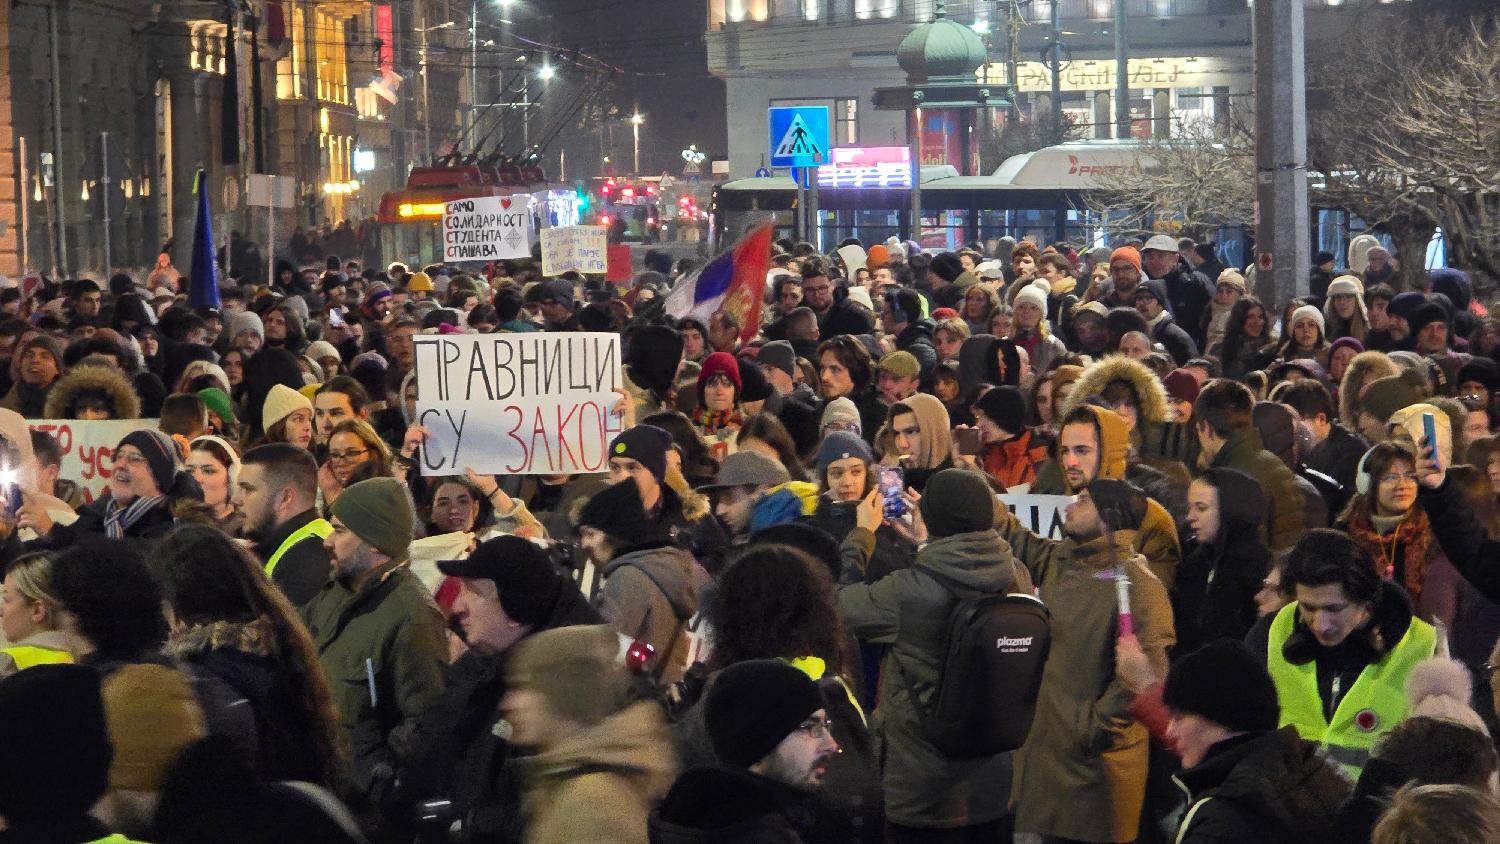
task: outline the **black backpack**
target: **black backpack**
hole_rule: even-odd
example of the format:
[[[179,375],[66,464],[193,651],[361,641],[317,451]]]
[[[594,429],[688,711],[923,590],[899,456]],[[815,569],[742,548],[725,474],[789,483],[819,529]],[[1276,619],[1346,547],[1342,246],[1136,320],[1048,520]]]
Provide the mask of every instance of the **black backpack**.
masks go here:
[[[959,598],[950,617],[945,643],[945,653],[928,707],[924,707],[897,660],[896,667],[918,707],[926,736],[939,751],[954,758],[988,756],[1019,749],[1029,733],[1050,645],[1050,612],[1040,600],[1025,593]]]

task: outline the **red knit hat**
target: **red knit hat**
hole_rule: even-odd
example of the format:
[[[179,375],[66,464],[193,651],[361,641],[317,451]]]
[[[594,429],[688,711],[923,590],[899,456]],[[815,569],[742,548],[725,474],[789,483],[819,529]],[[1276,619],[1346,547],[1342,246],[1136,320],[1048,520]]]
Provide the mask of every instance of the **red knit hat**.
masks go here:
[[[1139,251],[1133,247],[1127,246],[1116,248],[1111,254],[1109,260],[1111,264],[1118,259],[1123,259],[1131,263],[1138,271],[1142,271],[1142,259]]]
[[[700,399],[704,387],[710,379],[717,375],[724,375],[730,380],[734,387],[737,401],[742,388],[742,382],[737,359],[731,354],[724,352],[713,352],[702,363],[697,383]]]

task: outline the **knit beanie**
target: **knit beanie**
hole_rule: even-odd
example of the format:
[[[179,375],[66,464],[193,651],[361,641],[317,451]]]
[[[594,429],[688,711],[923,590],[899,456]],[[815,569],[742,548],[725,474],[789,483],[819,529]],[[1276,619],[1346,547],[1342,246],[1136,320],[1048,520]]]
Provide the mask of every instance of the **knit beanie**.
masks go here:
[[[26,763],[0,766],[0,814],[12,824],[87,813],[107,790],[113,752],[101,697],[99,672],[92,667],[62,664],[35,666],[0,681],[0,744],[12,758]]]
[[[914,378],[919,376],[921,371],[920,363],[912,353],[902,350],[898,350],[889,353],[880,358],[877,367],[877,371],[885,371],[898,378]]]
[[[1134,295],[1136,297],[1146,294],[1157,300],[1164,309],[1170,311],[1171,307],[1166,282],[1160,279],[1143,279],[1136,287]]]
[[[1024,422],[1026,406],[1025,397],[1016,386],[1002,385],[986,390],[975,403],[974,408],[980,412],[1003,431],[1012,436],[1018,436],[1026,427]]]
[[[405,486],[393,477],[375,477],[356,483],[341,492],[331,507],[331,514],[363,541],[394,559],[404,558],[413,539],[413,510]]]
[[[341,356],[335,346],[331,343],[325,340],[317,340],[310,344],[305,351],[306,357],[319,362],[323,359],[330,357],[341,360]]]
[[[540,632],[525,638],[514,648],[507,671],[509,686],[536,692],[546,700],[547,708],[561,717],[588,726],[594,725],[621,709],[628,699],[629,677],[619,657],[622,649],[619,635],[608,625],[562,627]]]
[[[1304,305],[1297,308],[1293,313],[1289,322],[1289,326],[1294,328],[1299,321],[1305,318],[1313,320],[1317,324],[1320,334],[1326,334],[1325,319],[1322,311],[1311,305]]]
[[[1195,402],[1201,388],[1201,384],[1195,376],[1186,369],[1179,368],[1171,371],[1163,379],[1163,385],[1169,398],[1176,401]]]
[[[1408,320],[1413,311],[1427,302],[1425,294],[1414,291],[1407,291],[1396,295],[1387,305],[1387,314]]]
[[[1114,531],[1139,529],[1146,512],[1146,497],[1140,490],[1124,480],[1098,478],[1086,485],[1089,495],[1097,510],[1102,524],[1107,530]]]
[[[1242,642],[1221,638],[1176,661],[1170,668],[1164,684],[1163,701],[1173,711],[1194,714],[1234,732],[1267,732],[1276,730],[1281,716],[1276,688],[1264,664],[1256,658]]]
[[[1333,280],[1328,287],[1326,294],[1329,298],[1340,295],[1352,295],[1363,299],[1363,284],[1359,278],[1351,275],[1343,275]]]
[[[1500,389],[1500,364],[1490,358],[1476,356],[1459,369],[1453,383],[1460,386],[1465,382],[1472,381],[1482,384],[1487,392],[1493,392]]]
[[[759,366],[751,360],[743,360],[738,362],[738,370],[741,381],[741,388],[739,394],[739,400],[743,402],[763,401],[771,397],[773,389]]]
[[[131,432],[121,439],[116,448],[117,453],[124,445],[131,445],[143,453],[159,491],[165,493],[172,489],[178,470],[181,466],[182,456],[177,444],[168,435],[157,429],[140,429]]]
[[[1050,290],[1045,281],[1037,280],[1023,287],[1015,296],[1013,306],[1017,307],[1023,303],[1031,303],[1037,307],[1045,318],[1048,308],[1048,297]]]
[[[859,434],[843,431],[834,431],[827,434],[820,446],[815,459],[816,472],[819,477],[824,476],[830,464],[837,460],[852,457],[858,457],[867,464],[874,463],[874,456],[869,446]]]
[[[930,478],[919,502],[920,511],[931,538],[938,539],[957,534],[993,529],[995,500],[983,476],[979,473],[962,469],[952,468],[938,472]]]
[[[631,332],[626,350],[626,363],[629,368],[631,378],[638,386],[654,391],[660,395],[666,395],[672,387],[682,355],[683,342],[680,332],[668,326],[647,325]]]
[[[703,389],[707,382],[712,378],[718,375],[725,375],[734,386],[736,403],[740,400],[740,394],[743,384],[737,359],[731,354],[724,352],[715,352],[705,357],[697,380],[700,404],[703,402]]]
[[[875,244],[866,252],[866,268],[872,272],[877,269],[886,266],[890,259],[890,253],[886,246],[879,244]]]
[[[104,678],[101,687],[103,705],[114,755],[109,774],[109,786],[115,789],[153,792],[159,790],[167,770],[184,748],[207,735],[204,713],[184,672],[176,667],[147,663],[134,663],[118,668]]]
[[[845,430],[851,431],[857,435],[862,436],[862,422],[856,405],[847,397],[840,397],[827,403],[824,408],[820,421],[820,430],[826,431],[830,425],[837,424],[843,425]]]
[[[664,480],[666,469],[666,453],[673,445],[672,435],[664,429],[652,425],[638,424],[620,433],[611,442],[608,456],[633,459],[642,464],[660,482]]]
[[[1216,281],[1216,285],[1227,285],[1235,288],[1242,294],[1248,292],[1248,287],[1247,282],[1243,274],[1236,269],[1232,268],[1226,268],[1219,275]]]
[[[42,348],[52,355],[60,372],[64,367],[65,346],[62,341],[48,334],[39,334],[26,342],[15,358],[21,359],[28,350],[35,348]]]
[[[602,531],[618,548],[631,548],[648,542],[658,537],[660,532],[647,515],[637,484],[628,478],[620,482],[613,483],[594,495],[581,509],[576,520],[576,529],[588,527]]]
[[[1426,397],[1424,391],[1403,375],[1382,377],[1368,383],[1361,392],[1359,401],[1362,411],[1383,422],[1403,408],[1420,402]]]
[[[765,367],[773,367],[788,375],[795,376],[798,370],[796,363],[796,354],[791,344],[783,339],[767,343],[761,347],[757,359],[760,364]]]
[[[1361,341],[1351,336],[1346,336],[1337,339],[1330,345],[1329,354],[1330,361],[1337,351],[1343,348],[1352,348],[1357,354],[1366,350]]]
[[[232,343],[243,331],[253,331],[260,339],[264,340],[264,328],[261,316],[249,310],[242,310],[229,313],[224,333]]]
[[[1448,314],[1438,303],[1429,301],[1422,304],[1413,310],[1407,318],[1411,335],[1416,335],[1426,326],[1435,322],[1448,323]]]
[[[942,252],[933,256],[929,264],[929,271],[936,275],[943,280],[952,283],[965,271],[958,255],[952,252]]]
[[[736,663],[722,670],[713,679],[705,697],[704,719],[713,747],[722,763],[747,769],[771,754],[782,741],[825,705],[817,686],[804,672],[780,660],[766,659]]]
[[[1473,679],[1469,669],[1461,662],[1447,657],[1433,657],[1422,661],[1412,668],[1406,679],[1405,690],[1410,707],[1408,717],[1427,717],[1450,721],[1478,731],[1489,737],[1489,729],[1470,704]]]
[[[265,399],[262,412],[262,429],[266,430],[299,410],[313,410],[312,402],[297,390],[279,383],[272,386]]]
[[[1125,260],[1132,264],[1137,271],[1142,271],[1142,261],[1140,253],[1136,248],[1129,246],[1123,246],[1114,250],[1109,257],[1109,263],[1112,264],[1118,260]]]

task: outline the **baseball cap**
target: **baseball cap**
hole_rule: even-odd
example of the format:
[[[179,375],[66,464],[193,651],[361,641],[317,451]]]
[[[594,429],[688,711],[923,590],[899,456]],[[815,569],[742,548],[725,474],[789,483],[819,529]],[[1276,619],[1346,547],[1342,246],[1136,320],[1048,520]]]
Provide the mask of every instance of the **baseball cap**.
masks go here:
[[[1142,251],[1153,250],[1175,253],[1179,251],[1178,241],[1169,235],[1159,234],[1151,237],[1145,244]]]
[[[745,486],[775,485],[788,482],[790,478],[785,466],[758,452],[740,451],[726,457],[720,467],[713,483],[706,485],[700,489],[712,489]]]

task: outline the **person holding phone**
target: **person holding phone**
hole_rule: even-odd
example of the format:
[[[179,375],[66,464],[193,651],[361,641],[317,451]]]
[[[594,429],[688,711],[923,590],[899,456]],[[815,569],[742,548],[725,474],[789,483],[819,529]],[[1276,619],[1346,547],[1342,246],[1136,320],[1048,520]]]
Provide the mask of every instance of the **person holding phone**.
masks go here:
[[[857,525],[857,507],[877,488],[880,469],[869,446],[855,433],[835,430],[825,437],[816,456],[815,468],[819,491],[817,510],[804,521],[826,532],[841,543]],[[910,566],[919,545],[916,532],[920,514],[916,507],[917,497],[909,491],[903,494],[908,511],[914,513],[911,525],[901,520],[884,520],[873,532],[875,541],[866,570],[865,582],[872,583],[890,573]]]
[[[890,407],[883,433],[888,450],[883,465],[898,465],[904,470],[906,487],[922,492],[928,480],[937,472],[954,466],[952,430],[947,411],[940,400],[930,394],[918,393]]]
[[[973,406],[977,426],[971,429],[959,428],[954,431],[958,446],[957,463],[981,469],[1006,489],[1033,482],[1038,467],[1048,459],[1048,443],[1025,426],[1026,399],[1017,387],[1006,385],[992,388],[983,393]]]

